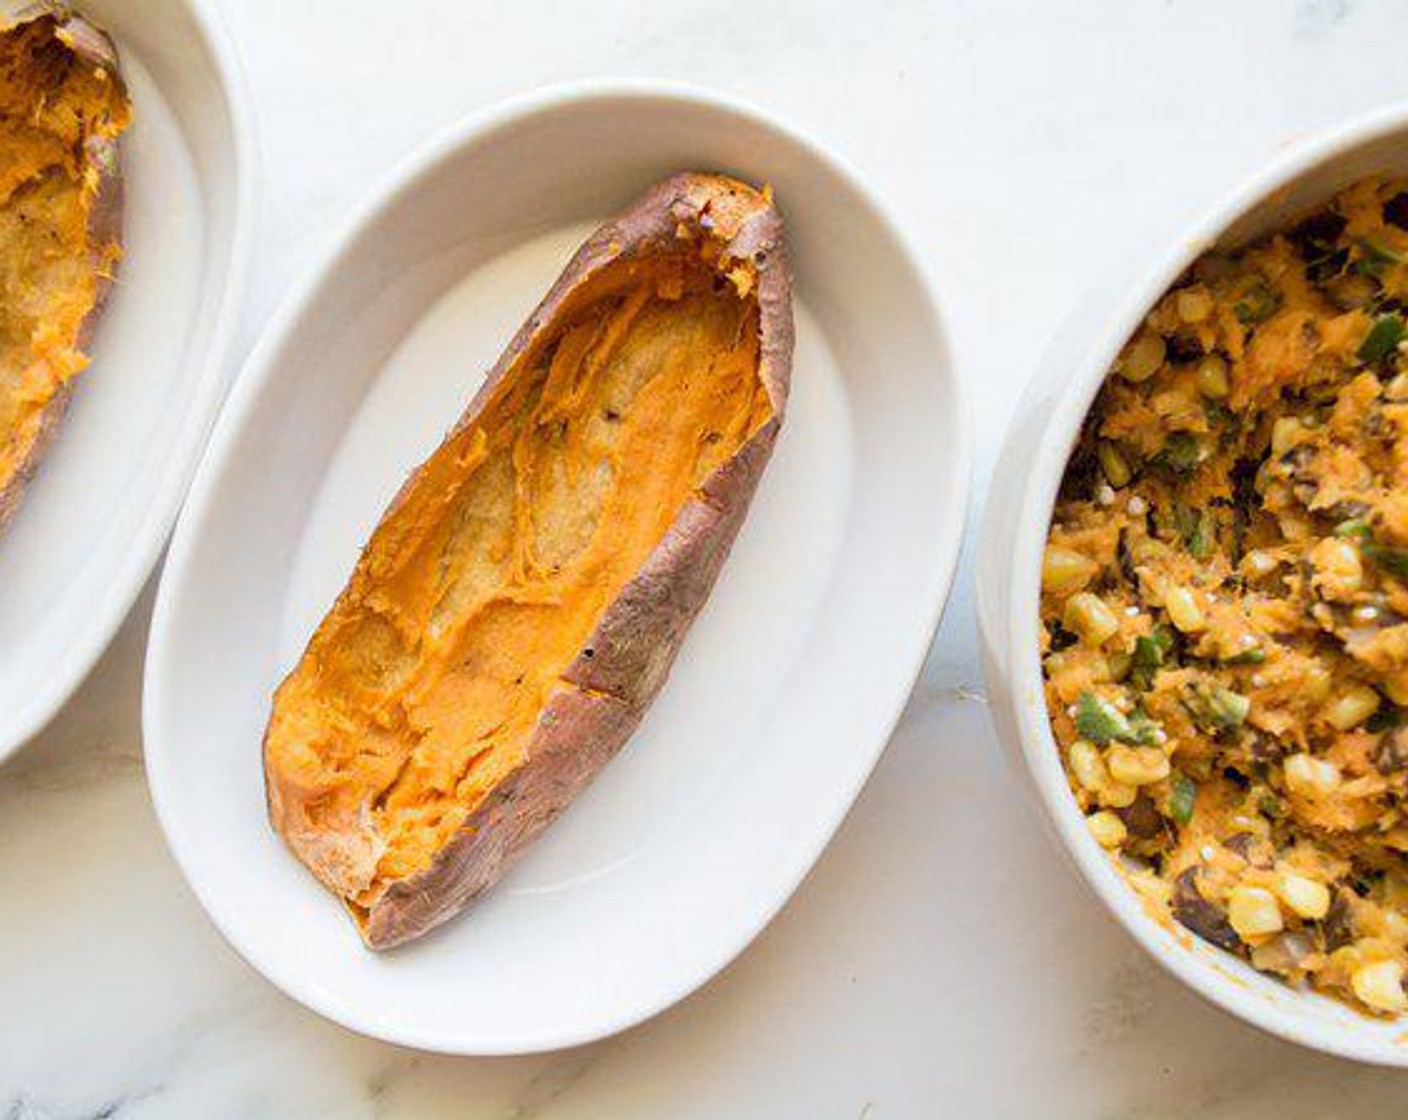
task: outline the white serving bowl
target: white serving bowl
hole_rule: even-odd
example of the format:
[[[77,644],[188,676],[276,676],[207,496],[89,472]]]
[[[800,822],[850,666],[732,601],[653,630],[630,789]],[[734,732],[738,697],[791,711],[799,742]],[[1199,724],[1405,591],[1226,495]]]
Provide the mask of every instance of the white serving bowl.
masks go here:
[[[115,39],[134,103],[135,121],[121,143],[125,186],[125,252],[116,286],[94,339],[92,364],[79,381],[63,427],[0,542],[0,761],[42,728],[76,688],[113,636],[159,558],[232,373],[231,349],[243,299],[254,217],[255,153],[247,101],[231,44],[206,0],[82,0],[74,5]]]
[[[1084,418],[1111,363],[1152,306],[1196,258],[1216,244],[1240,244],[1325,201],[1347,184],[1374,172],[1408,173],[1408,106],[1399,106],[1294,146],[1178,237],[1154,236],[1082,302],[1047,349],[1010,429],[988,500],[978,565],[978,602],[982,651],[995,722],[1013,764],[1028,780],[1066,852],[1100,900],[1159,964],[1218,1006],[1273,1034],[1330,1053],[1383,1065],[1408,1066],[1408,1023],[1372,1019],[1324,996],[1293,990],[1184,931],[1170,931],[1151,918],[1094,839],[1070,790],[1049,724],[1038,645],[1041,558],[1060,481]]]
[[[171,545],[154,615],[144,694],[146,765],[156,808],[175,857],[219,929],[248,961],[296,999],[354,1030],[416,1047],[459,1053],[523,1052],[580,1043],[632,1025],[683,997],[734,957],[783,904],[831,837],[884,747],[922,663],[950,585],[964,525],[968,459],[965,404],[927,281],[881,205],[835,157],[758,112],[695,90],[625,82],[548,90],[494,110],[434,140],[382,189],[262,338],[222,417]],[[272,693],[345,580],[386,503],[473,396],[485,372],[589,230],[657,180],[680,169],[725,170],[775,187],[796,273],[797,347],[787,421],[739,540],[662,693],[633,740],[506,878],[455,920],[420,941],[382,956],[365,950],[343,909],[284,848],[266,821],[260,745]]]

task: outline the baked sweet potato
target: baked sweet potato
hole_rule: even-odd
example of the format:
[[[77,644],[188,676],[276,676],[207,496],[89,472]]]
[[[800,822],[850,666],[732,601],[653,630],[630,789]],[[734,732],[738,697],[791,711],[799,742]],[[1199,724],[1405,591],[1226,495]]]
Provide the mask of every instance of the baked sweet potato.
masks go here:
[[[367,945],[379,950],[415,938],[455,914],[492,883],[621,747],[658,691],[733,542],[784,418],[793,343],[790,286],[782,224],[768,193],[717,175],[681,174],[659,184],[587,241],[509,346],[456,426],[402,488],[375,530],[344,590],[275,696],[263,746],[271,821],[295,854],[351,909]]]
[[[60,425],[77,376],[89,363],[86,351],[121,256],[122,194],[118,142],[131,117],[130,102],[113,44],[106,35],[61,4],[42,3],[0,20],[0,281],[0,529],[14,515],[26,485]]]

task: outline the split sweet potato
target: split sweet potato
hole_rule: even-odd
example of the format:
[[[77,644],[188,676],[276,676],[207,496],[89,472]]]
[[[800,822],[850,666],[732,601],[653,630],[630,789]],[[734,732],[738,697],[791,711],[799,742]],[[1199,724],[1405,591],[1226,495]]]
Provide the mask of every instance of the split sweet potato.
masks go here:
[[[42,3],[0,21],[0,528],[15,514],[26,486],[61,424],[77,375],[88,365],[87,349],[121,256],[122,187],[117,144],[132,115],[114,46],[106,35],[61,4]]]
[[[793,341],[789,276],[781,222],[768,193],[720,176],[683,173],[659,184],[585,243],[497,364],[457,425],[403,487],[376,528],[344,590],[277,692],[264,742],[271,821],[295,854],[349,907],[369,947],[382,949],[416,937],[465,908],[554,819],[629,737],[661,685],[733,542],[784,419]]]

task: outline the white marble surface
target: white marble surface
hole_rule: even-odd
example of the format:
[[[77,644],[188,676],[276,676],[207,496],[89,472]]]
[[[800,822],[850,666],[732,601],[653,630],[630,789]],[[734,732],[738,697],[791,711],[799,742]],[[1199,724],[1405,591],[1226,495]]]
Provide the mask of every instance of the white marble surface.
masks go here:
[[[59,720],[0,774],[0,1116],[8,1120],[187,1118],[839,1117],[1324,1117],[1402,1114],[1408,1075],[1358,1068],[1263,1037],[1207,1007],[1157,971],[1085,894],[1052,850],[996,753],[975,660],[970,578],[966,571],[905,720],[846,826],[785,912],[735,966],[682,1006],[620,1038],[570,1052],[493,1062],[428,1057],[359,1039],[294,1006],[241,964],[210,928],[165,853],[142,782],[138,698],[148,594],[101,665]],[[1081,289],[1151,212],[1192,213],[1290,138],[1408,94],[1408,7],[1399,0],[956,0],[852,4],[605,0],[505,5],[458,0],[227,0],[227,18],[244,55],[262,132],[266,202],[246,342],[370,184],[432,129],[501,96],[560,79],[623,74],[676,77],[714,85],[777,110],[847,154],[893,204],[938,279],[977,408],[979,500],[1000,430],[1043,340]]]

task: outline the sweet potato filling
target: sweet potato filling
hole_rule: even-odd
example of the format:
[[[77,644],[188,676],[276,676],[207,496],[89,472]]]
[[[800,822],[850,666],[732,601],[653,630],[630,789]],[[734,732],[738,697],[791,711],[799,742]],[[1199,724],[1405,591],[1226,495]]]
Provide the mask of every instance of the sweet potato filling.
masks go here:
[[[1067,469],[1043,563],[1043,656],[1048,704],[1073,790],[1092,830],[1151,910],[1267,973],[1387,1017],[1408,1014],[1408,427],[1408,180],[1374,177],[1341,190],[1326,206],[1248,245],[1206,252],[1154,307],[1105,380]]]
[[[102,284],[120,255],[115,222],[95,221],[95,207],[101,205],[102,177],[89,158],[92,143],[115,138],[127,125],[130,110],[125,92],[109,70],[73,52],[53,18],[32,19],[0,35],[0,495],[29,461],[49,419],[49,406],[87,362],[82,335]]]
[[[725,278],[682,242],[682,253],[618,261],[577,293],[539,343],[520,356],[474,421],[460,428],[423,464],[375,532],[347,587],[277,696],[266,745],[266,764],[278,777],[286,835],[351,903],[369,906],[390,883],[425,869],[489,792],[522,761],[540,714],[591,635],[601,617],[707,477],[730,458],[773,414],[759,375],[759,309],[746,277]]]

